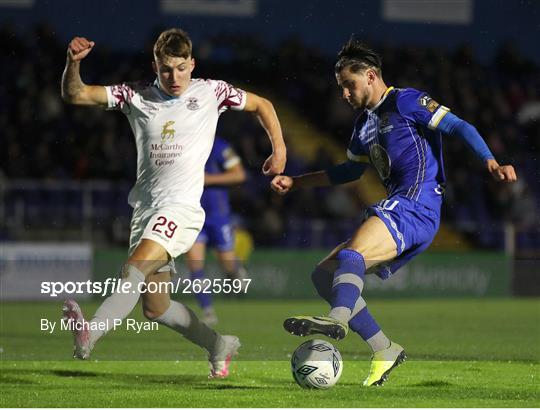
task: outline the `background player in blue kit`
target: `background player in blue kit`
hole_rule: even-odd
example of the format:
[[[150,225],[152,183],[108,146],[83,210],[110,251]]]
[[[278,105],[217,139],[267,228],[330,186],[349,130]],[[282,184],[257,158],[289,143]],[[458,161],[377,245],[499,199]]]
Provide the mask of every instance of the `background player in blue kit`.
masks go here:
[[[388,198],[367,209],[366,219],[350,239],[340,245],[318,264],[311,277],[318,292],[332,307],[327,316],[296,316],[285,320],[284,326],[287,331],[300,336],[321,333],[338,340],[346,336],[350,328],[361,336],[374,351],[370,372],[364,382],[366,386],[383,384],[392,369],[405,359],[404,349],[385,335],[372,317],[361,295],[366,269],[386,280],[402,266],[429,246],[438,230],[445,183],[442,153],[442,135],[463,139],[480,159],[496,181],[515,182],[517,178],[513,166],[500,166],[475,128],[456,116],[425,93],[411,88],[399,89],[387,86],[382,79],[381,60],[378,55],[352,38],[339,52],[334,71],[343,96],[351,106],[359,111],[347,152],[347,161],[325,170],[295,177],[276,176],[270,185],[277,192],[284,195],[288,190],[346,183],[359,178],[370,163],[375,167],[387,191]]]
[[[232,225],[228,186],[245,182],[246,174],[240,158],[229,144],[220,137],[216,137],[209,157],[205,165],[205,188],[201,199],[201,203],[206,215],[205,223],[195,243],[185,256],[186,261],[192,280],[198,279],[202,280],[206,277],[204,270],[206,250],[207,246],[215,248],[218,261],[226,277],[230,279],[241,279],[246,278],[246,273],[234,251],[234,234]],[[211,294],[201,292],[196,294],[197,300],[204,314],[203,320],[209,325],[217,324],[218,319],[213,307]]]

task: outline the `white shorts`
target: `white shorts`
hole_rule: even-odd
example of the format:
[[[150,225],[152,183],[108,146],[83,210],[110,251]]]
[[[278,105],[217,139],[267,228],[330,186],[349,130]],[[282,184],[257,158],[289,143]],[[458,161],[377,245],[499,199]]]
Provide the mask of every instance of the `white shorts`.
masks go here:
[[[170,257],[169,263],[157,271],[159,272],[168,271],[176,273],[174,262],[174,258],[186,252],[191,248],[195,241],[204,224],[205,216],[204,210],[200,207],[197,208],[185,205],[173,205],[175,206],[151,207],[145,207],[139,206],[134,209],[131,222],[131,227],[129,255],[133,253],[142,239],[149,239],[158,243],[165,248]]]

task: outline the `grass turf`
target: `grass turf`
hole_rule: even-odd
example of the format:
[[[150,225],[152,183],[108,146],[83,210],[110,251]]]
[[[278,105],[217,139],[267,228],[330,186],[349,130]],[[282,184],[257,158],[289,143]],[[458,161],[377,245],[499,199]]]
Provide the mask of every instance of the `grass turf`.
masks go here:
[[[302,390],[296,386],[290,374],[288,361],[291,353],[303,340],[286,334],[281,327],[282,319],[292,314],[315,314],[328,310],[323,303],[314,301],[218,301],[217,308],[220,318],[219,331],[239,335],[243,344],[240,356],[233,364],[231,377],[224,380],[208,380],[204,352],[167,329],[137,333],[123,328],[109,334],[96,347],[90,362],[70,360],[71,337],[68,331],[56,331],[51,334],[40,331],[40,318],[57,321],[60,315],[58,303],[2,303],[0,314],[0,372],[0,406],[5,407],[538,407],[540,403],[539,363],[540,353],[540,304],[538,299],[499,299],[417,300],[369,300],[370,309],[391,338],[405,346],[409,360],[392,373],[388,382],[382,388],[362,388],[361,383],[369,368],[369,349],[354,333],[336,344],[344,357],[344,372],[337,386],[327,391]],[[83,303],[83,311],[91,313],[97,307],[96,303]],[[143,320],[138,308],[132,317]]]

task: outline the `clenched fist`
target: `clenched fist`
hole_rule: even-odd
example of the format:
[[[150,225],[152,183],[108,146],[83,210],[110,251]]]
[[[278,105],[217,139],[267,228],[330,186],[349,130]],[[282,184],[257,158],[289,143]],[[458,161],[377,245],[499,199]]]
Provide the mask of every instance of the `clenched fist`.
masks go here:
[[[276,192],[281,195],[283,195],[290,191],[293,186],[294,182],[293,178],[289,176],[281,175],[277,175],[279,176],[275,176],[271,182],[271,188]]]
[[[71,40],[68,46],[67,52],[67,56],[70,61],[79,61],[85,58],[96,44],[92,41],[90,41],[83,37],[76,37]]]
[[[494,160],[488,160],[486,166],[487,164],[488,171],[496,181],[509,183],[517,181],[517,176],[513,166],[509,165],[501,166]]]

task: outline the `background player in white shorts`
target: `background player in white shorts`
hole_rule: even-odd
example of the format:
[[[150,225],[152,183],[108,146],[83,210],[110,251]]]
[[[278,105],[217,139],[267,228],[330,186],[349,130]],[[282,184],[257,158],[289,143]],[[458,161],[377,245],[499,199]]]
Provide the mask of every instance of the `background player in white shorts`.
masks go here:
[[[187,34],[179,29],[171,29],[161,33],[154,46],[154,60],[152,64],[157,77],[153,84],[127,83],[105,87],[83,84],[80,75],[80,61],[88,55],[94,46],[94,42],[76,36],[68,45],[66,66],[62,78],[62,97],[68,103],[80,105],[98,105],[122,111],[128,119],[135,136],[138,156],[136,183],[129,195],[128,202],[134,207],[129,256],[121,272],[123,282],[129,282],[135,290],[144,282],[169,282],[174,268],[173,259],[191,248],[204,222],[204,212],[199,204],[204,182],[204,166],[212,147],[219,115],[228,109],[249,111],[255,113],[272,141],[273,152],[263,165],[263,174],[272,175],[283,172],[286,160],[286,151],[279,122],[272,105],[269,101],[254,94],[238,89],[223,81],[192,79],[191,75],[196,63],[192,56],[192,44]],[[224,377],[228,375],[228,363],[240,345],[236,337],[219,335],[200,321],[189,308],[178,302],[171,301],[168,293],[113,293],[101,305],[90,322],[86,322],[77,303],[72,300],[66,301],[63,308],[65,319],[89,324],[74,332],[75,340],[74,357],[87,359],[93,347],[106,330],[96,330],[96,324],[114,323],[114,319],[124,319],[133,309],[141,294],[144,314],[147,318],[166,325],[208,351],[212,377]]]

